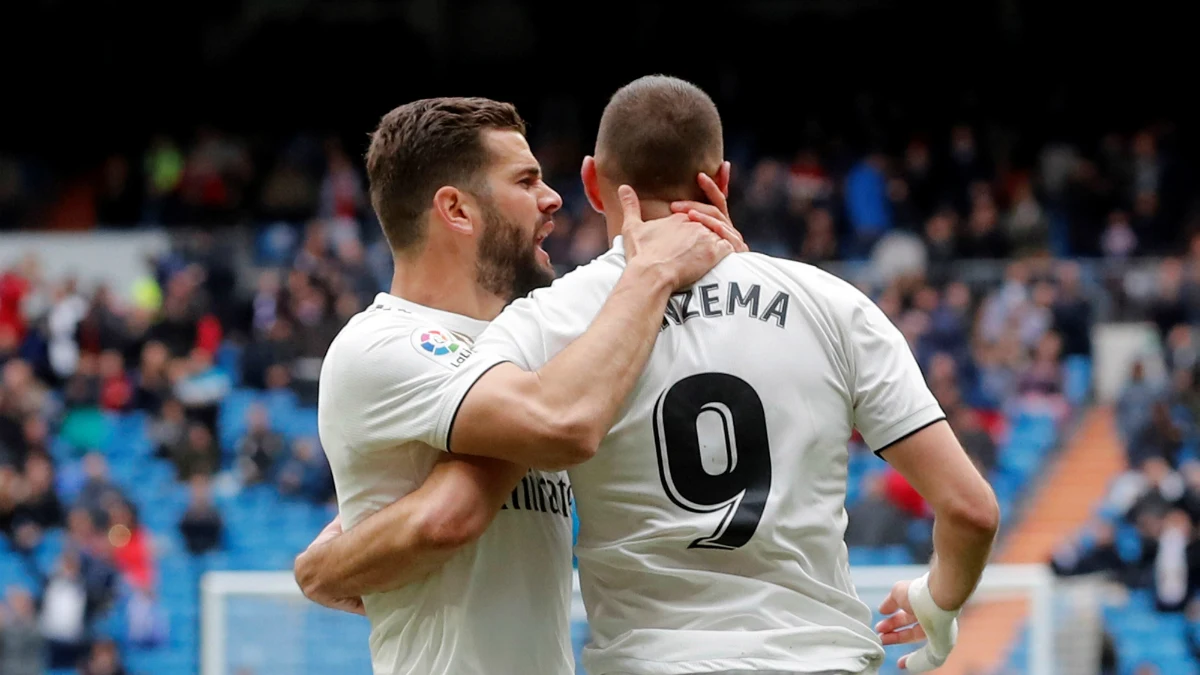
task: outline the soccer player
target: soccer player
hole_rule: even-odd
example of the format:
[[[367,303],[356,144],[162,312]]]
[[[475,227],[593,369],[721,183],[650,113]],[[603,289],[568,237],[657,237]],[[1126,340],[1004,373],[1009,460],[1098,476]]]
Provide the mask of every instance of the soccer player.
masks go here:
[[[536,374],[525,373],[506,382],[523,396],[514,405],[530,448],[545,449],[535,469],[492,459],[441,453],[454,422],[454,405],[475,379],[471,342],[508,302],[554,279],[548,257],[540,246],[562,201],[545,183],[525,140],[523,123],[512,106],[484,99],[419,100],[388,112],[373,135],[367,159],[372,202],[394,255],[395,271],[390,291],[348,322],[329,348],[320,374],[319,433],[334,476],[342,521],[352,534],[365,516],[408,495],[413,508],[403,527],[385,533],[389,540],[409,542],[407,559],[393,561],[411,575],[404,586],[362,597],[362,608],[373,624],[370,642],[374,673],[437,675],[492,673],[567,675],[574,671],[567,623],[571,589],[571,516],[565,474],[551,469],[573,463],[602,437],[645,362],[671,292],[694,281],[734,249],[702,223],[680,214],[643,224],[633,209],[624,235],[637,242],[626,268],[590,333]],[[538,486],[539,499],[520,508],[500,508],[519,482]],[[595,363],[611,364],[615,369],[596,373]],[[308,573],[297,563],[302,586]]]
[[[703,673],[872,673],[881,665],[883,645],[929,639],[924,647],[901,658],[900,667],[923,673],[943,663],[956,639],[956,616],[978,583],[997,528],[998,512],[993,493],[958,444],[901,334],[871,301],[850,285],[809,265],[752,254],[729,256],[694,285],[671,297],[647,366],[595,456],[569,470],[581,524],[576,551],[593,640],[583,659],[590,675],[687,675]],[[472,366],[474,383],[447,404],[457,419],[447,441],[453,451],[538,464],[546,449],[528,445],[521,421],[511,410],[523,396],[520,379],[577,346],[627,266],[623,238],[597,260],[507,308],[480,337]],[[698,173],[713,176],[722,194],[727,186],[719,115],[709,96],[675,78],[649,77],[627,85],[613,96],[602,117],[594,156],[583,163],[584,186],[592,205],[607,215],[610,238],[621,231],[627,211],[619,208],[622,182],[633,186],[642,198],[641,216],[664,215],[701,196],[692,182]],[[897,585],[880,609],[890,616],[872,629],[869,610],[854,594],[844,545],[847,442],[854,429],[919,490],[935,512],[934,557],[928,575]],[[328,541],[359,552],[363,566],[386,567],[390,548],[351,533]],[[401,522],[399,503],[368,520]],[[513,509],[524,497],[518,490],[505,505]],[[597,361],[596,375],[613,366]],[[721,195],[707,200],[723,207]]]

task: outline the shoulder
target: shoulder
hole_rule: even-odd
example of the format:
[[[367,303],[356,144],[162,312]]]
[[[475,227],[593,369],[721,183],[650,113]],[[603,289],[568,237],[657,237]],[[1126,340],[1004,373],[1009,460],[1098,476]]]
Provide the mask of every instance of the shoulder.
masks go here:
[[[778,276],[789,286],[803,295],[808,304],[822,313],[843,320],[848,320],[865,307],[875,307],[875,303],[862,290],[851,283],[825,270],[809,264],[756,253],[742,253],[730,257],[721,264],[741,265],[767,276]]]
[[[448,329],[435,319],[402,309],[384,306],[372,306],[352,318],[339,333],[328,350],[322,370],[321,378],[323,382],[344,381],[359,382],[441,368],[450,368],[455,357],[469,352],[468,340]]]
[[[582,309],[588,306],[587,299],[605,299],[624,271],[626,261],[623,252],[614,248],[590,262],[577,268],[558,278],[549,286],[535,290],[527,296],[514,301],[501,315],[501,319],[510,312],[527,311],[536,308],[573,309]]]

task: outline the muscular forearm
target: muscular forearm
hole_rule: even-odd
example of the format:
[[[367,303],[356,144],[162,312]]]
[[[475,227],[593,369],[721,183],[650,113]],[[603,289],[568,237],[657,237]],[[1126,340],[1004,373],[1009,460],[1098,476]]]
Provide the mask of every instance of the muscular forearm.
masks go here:
[[[617,413],[642,372],[652,350],[672,288],[668,279],[657,271],[631,262],[587,331],[534,373],[510,366],[485,375],[465,399],[452,433],[451,447],[454,452],[498,458],[543,469],[563,469],[589,459],[613,423]]]
[[[482,534],[527,469],[509,463],[479,458],[457,458],[440,462],[419,489],[370,516],[345,533],[311,547],[296,559],[296,578],[305,594],[314,600],[346,598],[393,590],[422,579],[438,569],[460,548]]]
[[[956,610],[964,604],[974,591],[990,556],[991,548],[996,532],[995,521],[985,508],[978,516],[949,513],[935,519],[933,537],[935,553],[930,570],[929,589],[936,604],[944,610]]]
[[[596,444],[607,434],[620,408],[640,376],[653,349],[672,289],[665,280],[654,271],[636,267],[632,262],[587,331],[537,372],[542,386],[543,402],[561,407],[561,413],[585,426]]]
[[[310,548],[298,557],[296,563],[297,581],[306,594],[314,598],[348,598],[394,589],[421,578],[437,568],[452,554],[453,550],[441,550],[425,545],[420,534],[420,516],[416,504],[402,499],[364,521],[348,532]]]

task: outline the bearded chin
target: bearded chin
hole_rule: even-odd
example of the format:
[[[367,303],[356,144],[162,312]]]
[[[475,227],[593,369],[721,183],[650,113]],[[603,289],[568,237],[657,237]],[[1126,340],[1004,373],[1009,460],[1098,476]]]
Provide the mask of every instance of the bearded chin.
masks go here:
[[[548,287],[555,279],[555,274],[553,270],[545,267],[538,262],[534,249],[531,247],[522,259],[522,263],[515,267],[509,300],[510,302],[519,298],[526,296],[539,288]]]
[[[480,239],[477,267],[477,283],[486,290],[509,301],[526,296],[534,290],[550,285],[555,279],[554,271],[543,266],[538,262],[535,245],[522,232],[520,228],[500,214],[497,209],[485,207],[487,229]]]

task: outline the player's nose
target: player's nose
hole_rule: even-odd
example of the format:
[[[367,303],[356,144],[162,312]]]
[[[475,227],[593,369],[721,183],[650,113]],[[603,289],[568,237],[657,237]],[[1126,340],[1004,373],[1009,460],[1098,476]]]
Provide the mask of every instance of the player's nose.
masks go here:
[[[543,193],[539,199],[539,205],[540,209],[543,213],[550,214],[554,213],[562,207],[562,197],[554,190],[547,185],[544,188]]]

